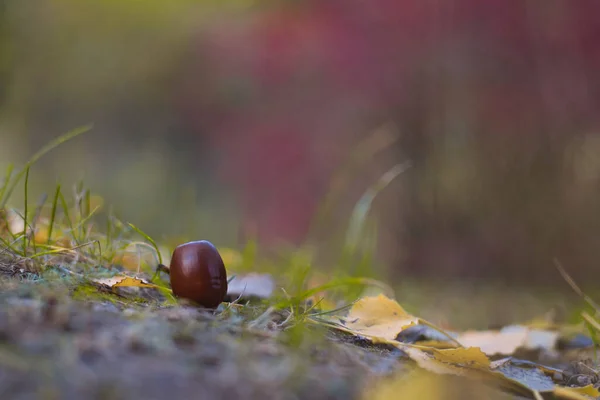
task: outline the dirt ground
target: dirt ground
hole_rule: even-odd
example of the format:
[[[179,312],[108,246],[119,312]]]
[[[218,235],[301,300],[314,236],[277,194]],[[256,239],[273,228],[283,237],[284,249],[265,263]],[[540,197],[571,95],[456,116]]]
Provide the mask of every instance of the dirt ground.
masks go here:
[[[403,351],[387,345],[374,345],[365,339],[289,318],[287,311],[270,312],[270,305],[222,303],[216,311],[205,310],[180,301],[172,305],[156,289],[136,288],[120,288],[115,291],[74,279],[74,271],[48,265],[41,274],[26,263],[0,259],[0,399],[166,399],[183,398],[208,399],[371,399],[371,389],[385,377],[401,378],[406,385],[406,394],[414,388],[428,399],[439,398],[453,399],[474,398],[511,399],[516,398],[457,376],[439,376],[435,378],[436,392],[443,391],[443,397],[426,393],[430,383],[420,386],[410,378],[416,364]],[[465,309],[446,302],[445,307],[430,301],[430,306],[442,315]],[[393,392],[375,399],[397,398],[398,393]],[[439,299],[453,299],[448,293],[438,293]],[[507,309],[516,308],[508,301]]]
[[[277,330],[261,329],[254,332],[241,328],[242,319],[228,318],[225,322],[212,313],[187,306],[161,308],[145,305],[93,300],[75,300],[62,288],[16,277],[10,278],[4,276],[0,285],[0,399],[130,399],[134,398],[155,399],[189,398],[204,399],[358,399],[362,389],[371,377],[388,373],[402,365],[397,362],[401,354],[392,350],[365,348],[334,338],[330,332],[313,332],[306,327],[306,340],[299,340]]]

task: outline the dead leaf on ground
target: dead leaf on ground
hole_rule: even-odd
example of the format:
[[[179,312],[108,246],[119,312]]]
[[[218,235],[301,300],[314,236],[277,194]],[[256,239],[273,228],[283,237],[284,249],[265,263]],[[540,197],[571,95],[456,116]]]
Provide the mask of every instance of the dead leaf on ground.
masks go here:
[[[96,279],[91,280],[96,283],[110,288],[125,287],[135,287],[156,288],[160,287],[142,279],[125,276],[115,276],[110,278]]]
[[[390,378],[385,378],[378,381],[373,385],[369,386],[363,393],[362,399],[367,400],[412,399],[428,400],[478,398],[497,400],[507,400],[513,398],[508,395],[497,391],[476,381],[449,375],[441,376],[422,370],[415,370],[408,373],[404,371]]]
[[[517,325],[507,327],[499,331],[467,332],[462,334],[443,332],[432,333],[435,327],[427,322],[406,312],[397,302],[382,295],[375,297],[365,297],[358,300],[350,310],[346,316],[330,317],[324,320],[325,325],[368,339],[374,343],[383,343],[397,347],[408,355],[422,369],[441,375],[453,375],[475,379],[508,393],[515,394],[529,398],[538,398],[543,395],[556,399],[578,399],[585,395],[595,395],[596,389],[581,384],[585,389],[572,390],[559,385],[563,371],[524,360],[514,360],[510,357],[497,361],[491,362],[487,355],[502,354],[511,354],[518,349],[552,349],[556,346],[560,333],[553,330],[546,330]],[[453,347],[443,345],[444,341],[442,336],[450,335],[445,343],[450,344],[455,337],[464,347],[458,347],[457,343],[453,343]],[[399,333],[409,336],[411,344],[401,340],[405,339]],[[423,346],[429,338],[434,347]],[[416,329],[426,324],[428,329]]]
[[[483,353],[477,349],[455,349],[451,351],[427,350],[418,348],[408,345],[398,343],[398,347],[402,349],[421,369],[434,374],[426,375],[416,372],[416,376],[427,376],[426,385],[422,377],[414,381],[411,377],[415,372],[409,374],[401,379],[388,382],[367,392],[373,398],[399,398],[399,393],[413,393],[415,397],[436,399],[443,398],[449,398],[447,393],[439,390],[441,385],[448,379],[443,376],[455,376],[469,379],[474,384],[483,384],[489,391],[493,388],[500,390],[497,398],[505,398],[501,393],[516,395],[525,398],[535,399],[540,397],[561,400],[587,400],[599,396],[600,392],[591,385],[579,388],[563,387],[556,385],[551,376],[548,375],[551,371],[534,363],[524,363],[514,362],[509,358],[491,363]]]
[[[600,391],[592,385],[590,385],[583,387],[555,387],[552,393],[561,399],[568,400],[588,400],[591,398],[598,398],[600,395]]]
[[[453,358],[449,359],[431,351],[427,351],[410,346],[399,344],[399,345],[419,367],[427,371],[442,375],[452,375],[459,376],[479,381],[488,385],[507,392],[527,397],[530,397],[531,391],[528,387],[520,382],[512,380],[500,373],[495,373],[481,363],[475,363],[472,367],[463,365],[459,363],[448,362]],[[457,361],[463,362],[464,353],[458,357]],[[484,357],[483,353],[479,353]],[[445,361],[440,360],[445,359]]]
[[[461,366],[467,366],[473,368],[486,369],[490,367],[490,361],[486,355],[479,348],[473,347],[467,348],[441,349],[433,349],[433,355],[437,361],[448,363]]]
[[[542,395],[552,395],[554,399],[567,400],[590,399],[584,396],[598,396],[598,391],[590,386],[582,388],[568,388],[557,385],[549,374],[552,372],[549,368],[530,363],[513,362],[510,358],[495,362],[486,367],[486,363],[480,361],[486,359],[482,352],[477,353],[474,349],[464,349],[456,353],[437,350],[425,350],[402,344],[398,344],[417,364],[421,368],[440,375],[455,375],[479,381],[504,392],[535,399],[537,394]],[[465,363],[471,355],[473,351],[474,359],[472,363]]]
[[[419,323],[419,318],[408,313],[395,301],[381,294],[379,296],[373,297],[365,297],[356,302],[345,317],[339,319],[339,323],[349,332],[374,339],[395,340],[399,333],[405,328]]]

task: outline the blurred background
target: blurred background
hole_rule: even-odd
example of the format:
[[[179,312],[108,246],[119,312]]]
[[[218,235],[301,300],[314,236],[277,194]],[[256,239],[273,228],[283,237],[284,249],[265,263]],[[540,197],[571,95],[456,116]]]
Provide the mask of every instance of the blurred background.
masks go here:
[[[410,166],[381,190],[369,208],[369,239],[376,237],[376,273],[399,281],[405,276],[492,280],[514,284],[562,284],[551,260],[557,256],[577,280],[596,281],[600,254],[600,2],[593,0],[566,1],[480,0],[304,0],[158,1],[3,0],[0,4],[0,167],[21,163],[58,134],[92,122],[95,129],[50,153],[31,171],[32,194],[52,193],[57,181],[66,186],[81,180],[114,207],[115,213],[157,238],[209,239],[219,245],[238,247],[254,237],[264,249],[310,245],[318,249],[323,265],[333,262],[343,242],[353,210],[362,195],[393,167],[410,161]]]

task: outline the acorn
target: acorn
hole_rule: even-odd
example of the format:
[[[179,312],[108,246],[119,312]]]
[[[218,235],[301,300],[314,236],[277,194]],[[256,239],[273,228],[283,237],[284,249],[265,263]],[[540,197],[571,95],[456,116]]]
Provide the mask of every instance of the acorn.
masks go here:
[[[214,245],[208,241],[202,240],[181,244],[174,249],[171,260],[169,270],[171,286],[175,296],[187,299],[207,308],[216,308],[224,300],[228,289],[227,274],[224,263],[220,254]]]

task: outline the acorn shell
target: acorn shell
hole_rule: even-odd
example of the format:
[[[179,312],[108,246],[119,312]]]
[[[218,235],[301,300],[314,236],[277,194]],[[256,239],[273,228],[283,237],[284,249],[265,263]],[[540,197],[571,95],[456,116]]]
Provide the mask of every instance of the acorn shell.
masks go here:
[[[173,292],[175,296],[191,300],[206,308],[216,308],[224,299],[228,289],[227,280],[227,274],[224,263],[216,247],[210,242],[203,240],[186,243],[178,246],[174,250],[170,264],[170,279]]]

